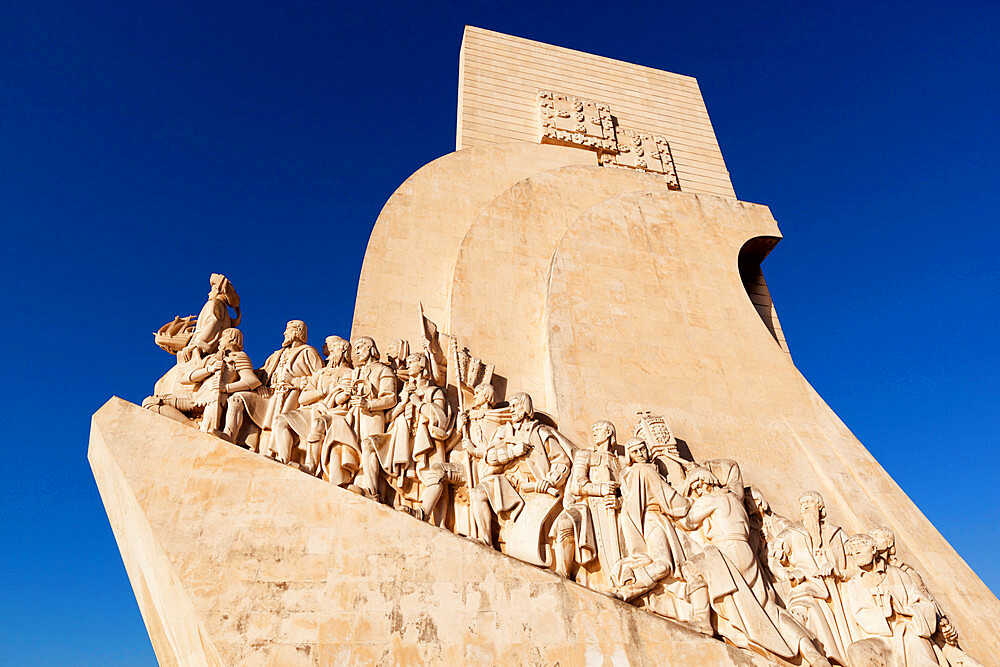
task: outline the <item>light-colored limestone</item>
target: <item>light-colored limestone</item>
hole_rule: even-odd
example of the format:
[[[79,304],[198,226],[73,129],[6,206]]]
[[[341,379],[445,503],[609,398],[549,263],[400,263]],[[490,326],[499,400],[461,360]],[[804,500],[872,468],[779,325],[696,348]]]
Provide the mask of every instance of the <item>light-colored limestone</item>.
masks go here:
[[[466,26],[460,56],[457,149],[504,141],[538,142],[540,132],[537,97],[539,91],[543,90],[595,100],[608,105],[622,127],[664,137],[669,143],[681,189],[685,191],[734,197],[735,193],[697,82],[694,78],[473,27]]]
[[[491,144],[449,154],[426,165],[409,177],[392,195],[379,215],[369,240],[359,282],[352,330],[361,335],[376,331],[383,342],[396,338],[418,340],[422,333],[416,311],[416,300],[422,303],[428,317],[447,326],[446,317],[452,284],[452,275],[459,245],[479,210],[515,183],[537,172],[569,165],[593,165],[593,155],[575,148],[521,143],[517,144]],[[396,289],[384,290],[386,284],[396,284]],[[382,332],[393,332],[386,338]]]
[[[427,219],[431,230],[456,225],[469,229],[457,250],[449,307],[441,319],[476,353],[496,364],[497,374],[510,390],[528,389],[544,411],[553,416],[572,441],[586,442],[588,426],[600,418],[627,425],[639,409],[665,415],[681,443],[699,460],[738,458],[746,480],[758,487],[780,512],[795,506],[803,488],[822,490],[831,516],[851,533],[884,523],[893,527],[899,544],[962,633],[963,645],[974,655],[990,655],[998,638],[999,602],[803,379],[792,363],[773,324],[768,328],[750,289],[760,297],[757,265],[781,236],[767,207],[708,196],[650,188],[642,175],[582,166],[540,170],[483,205],[471,223],[449,219]],[[364,287],[368,295],[390,290],[390,283],[373,280]],[[406,219],[407,203],[399,200],[397,210],[384,209],[383,216]],[[389,330],[368,325],[366,332],[382,340],[395,336]],[[422,300],[430,285],[414,284],[411,300]],[[434,206],[425,199],[418,210]]]
[[[491,550],[118,399],[111,399],[93,418],[89,458],[158,658],[162,665],[531,664],[604,664],[627,665],[692,664],[765,665],[768,659],[729,646]]]
[[[113,400],[95,416],[91,460],[157,653],[165,662],[235,663],[531,661],[729,664],[761,660],[663,622],[659,614],[772,656],[826,666],[826,657],[860,666],[869,654],[897,660],[930,655],[943,664],[968,664],[956,641],[980,657],[997,651],[1000,604],[808,385],[792,364],[759,264],[781,237],[767,207],[736,201],[717,173],[722,160],[694,80],[469,28],[463,48],[458,137],[516,137],[523,126],[521,93],[555,72],[570,93],[539,93],[540,139],[566,145],[494,144],[460,150],[419,170],[389,200],[376,223],[362,269],[352,343],[328,336],[327,365],[307,342],[305,322],[289,321],[283,344],[257,372],[242,349],[237,295],[223,275],[212,274],[212,292],[197,321],[175,317],[156,337],[179,361],[144,404],[173,422]],[[672,143],[697,145],[676,189],[657,118]],[[547,568],[649,610],[640,613],[543,571]],[[403,515],[403,511],[498,548],[505,557]],[[331,485],[239,450],[223,438],[330,481]],[[874,526],[879,542],[861,536],[845,551],[842,526],[854,532]],[[615,423],[636,429],[619,452]],[[339,489],[338,485],[401,510],[398,514]],[[660,118],[662,100],[688,104]],[[639,131],[624,128],[623,120],[654,123]],[[389,351],[381,360],[375,338]]]

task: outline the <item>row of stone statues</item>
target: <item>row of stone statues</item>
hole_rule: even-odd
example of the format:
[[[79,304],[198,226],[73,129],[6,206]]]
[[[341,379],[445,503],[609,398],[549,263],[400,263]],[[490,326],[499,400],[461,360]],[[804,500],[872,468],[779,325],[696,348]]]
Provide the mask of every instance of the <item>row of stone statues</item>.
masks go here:
[[[829,521],[819,492],[802,493],[794,519],[776,514],[759,490],[745,485],[738,463],[724,458],[697,463],[682,456],[664,418],[647,412],[638,413],[633,434],[622,446],[611,421],[596,421],[586,446],[575,445],[520,392],[499,403],[492,380],[492,369],[450,340],[446,354],[436,327],[421,315],[424,333],[422,351],[412,352],[406,340],[392,341],[383,358],[371,337],[326,337],[322,355],[308,343],[306,324],[295,319],[287,324],[282,345],[257,369],[243,349],[236,290],[224,276],[212,274],[210,298],[197,318],[176,318],[156,334],[157,344],[177,355],[177,365],[161,379],[145,407],[494,548],[512,556],[744,648],[813,664],[977,665],[959,648],[957,632],[915,571],[896,557],[892,531],[884,527],[850,537]]]

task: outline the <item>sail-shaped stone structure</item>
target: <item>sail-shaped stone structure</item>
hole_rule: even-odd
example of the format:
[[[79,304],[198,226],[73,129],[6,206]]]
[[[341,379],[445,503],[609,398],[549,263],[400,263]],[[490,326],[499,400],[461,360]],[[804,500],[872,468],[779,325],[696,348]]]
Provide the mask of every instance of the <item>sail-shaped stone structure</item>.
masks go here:
[[[401,381],[380,433],[367,433],[350,420],[376,393],[338,395],[332,387],[324,429],[343,420],[351,434],[306,451],[292,468],[114,398],[93,417],[90,460],[158,658],[165,664],[545,663],[620,664],[868,664],[872,660],[973,664],[1000,652],[1000,603],[795,368],[760,266],[782,236],[767,206],[737,200],[697,84],[692,78],[468,27],[461,52],[457,150],[417,170],[389,199],[375,224],[364,260],[352,333],[380,342],[428,340],[428,354],[414,361],[398,347],[383,359]],[[623,528],[614,560],[619,568],[573,569],[576,584],[550,571],[563,539],[587,542],[578,512],[602,512],[586,497],[599,459],[585,453],[598,419],[629,430],[639,416],[635,439],[612,444],[611,481],[599,494],[620,522],[659,482],[639,487],[645,445],[662,465],[662,482],[676,497],[637,511],[644,548],[633,550]],[[480,451],[430,460],[383,458],[404,418],[411,439],[423,423],[441,444],[455,432],[458,411],[481,420],[464,404],[486,382],[493,397],[482,409],[511,404]],[[518,503],[504,510],[488,483],[509,480],[528,516],[548,493],[558,498],[538,520],[537,567],[519,561]],[[658,563],[654,530],[677,537],[668,570],[635,597],[641,575]],[[356,451],[355,484],[341,484],[309,462]],[[865,560],[866,538],[844,538],[880,526],[896,541]],[[531,480],[503,470],[532,449],[545,455]],[[466,385],[458,342],[490,365]],[[426,503],[427,489],[446,487],[454,508],[443,512]],[[888,596],[884,635],[865,593]],[[697,632],[699,586],[707,587],[704,632]],[[774,632],[755,627],[745,605],[761,610]],[[711,524],[749,532],[744,539],[714,535]],[[265,452],[271,422],[246,446]],[[275,390],[305,394],[313,387],[304,379]],[[725,564],[732,588],[724,591],[712,562]],[[433,351],[437,326],[453,342]],[[178,370],[194,383],[214,371]],[[378,354],[353,366],[378,372]],[[659,443],[645,414],[667,429]],[[436,399],[442,414],[419,421]],[[804,566],[797,540],[811,543]],[[517,445],[519,427],[533,433]],[[756,548],[742,565],[736,554]]]

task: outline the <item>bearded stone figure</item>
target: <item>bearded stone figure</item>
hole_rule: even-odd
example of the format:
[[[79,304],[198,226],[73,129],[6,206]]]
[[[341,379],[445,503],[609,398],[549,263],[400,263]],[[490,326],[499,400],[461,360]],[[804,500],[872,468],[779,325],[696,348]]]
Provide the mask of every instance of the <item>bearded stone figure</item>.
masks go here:
[[[844,577],[847,565],[843,531],[827,521],[824,499],[818,492],[808,491],[801,495],[799,501],[799,522],[793,522],[782,531],[771,544],[770,552],[780,564],[775,574],[787,582],[786,606],[815,635],[826,654],[843,663],[846,657],[846,651],[853,637],[845,614],[838,581]]]

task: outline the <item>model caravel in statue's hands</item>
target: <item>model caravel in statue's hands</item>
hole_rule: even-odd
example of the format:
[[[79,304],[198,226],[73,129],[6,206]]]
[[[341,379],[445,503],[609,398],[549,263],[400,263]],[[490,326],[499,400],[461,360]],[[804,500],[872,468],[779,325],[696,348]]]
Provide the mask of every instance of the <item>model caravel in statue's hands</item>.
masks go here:
[[[745,486],[738,463],[725,458],[698,463],[681,456],[666,420],[645,410],[637,413],[634,434],[620,455],[614,423],[601,419],[592,426],[590,447],[578,447],[535,409],[530,395],[521,392],[500,403],[492,379],[493,367],[474,357],[451,336],[446,357],[438,328],[420,313],[424,351],[411,353],[407,340],[392,340],[384,363],[372,337],[326,337],[323,358],[308,342],[305,322],[289,320],[281,347],[256,371],[243,348],[238,294],[226,276],[212,273],[208,300],[197,316],[176,317],[154,334],[157,345],[177,356],[177,364],[159,381],[144,407],[475,540],[507,554],[739,646],[812,665],[977,665],[958,646],[958,633],[914,569],[895,557],[895,535],[883,526],[845,540],[843,530],[829,522],[822,496],[813,490],[801,494],[797,521],[775,513],[759,489]]]

